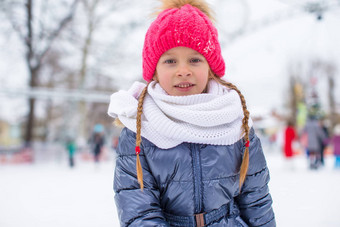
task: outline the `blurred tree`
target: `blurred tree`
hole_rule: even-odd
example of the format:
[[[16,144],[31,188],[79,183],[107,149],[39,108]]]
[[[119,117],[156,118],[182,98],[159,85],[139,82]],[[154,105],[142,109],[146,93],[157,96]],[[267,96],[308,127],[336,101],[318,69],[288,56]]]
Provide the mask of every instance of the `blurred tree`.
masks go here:
[[[35,88],[43,87],[50,88],[51,93],[55,88],[66,88],[80,90],[86,92],[92,90],[113,92],[125,84],[130,84],[132,80],[141,79],[141,52],[146,23],[149,18],[146,16],[151,8],[152,3],[146,3],[136,0],[127,1],[123,0],[73,0],[47,1],[3,0],[0,5],[2,19],[4,15],[23,42],[20,43],[25,51],[25,59],[29,74],[30,82],[28,86]],[[104,125],[111,125],[111,119],[107,115],[107,103],[97,103],[87,100],[81,102],[73,100],[60,100],[50,97],[47,101],[45,96],[31,98],[29,101],[30,109],[27,119],[25,140],[27,145],[35,138],[51,141],[61,140],[65,134],[65,130],[69,130],[85,139],[95,123],[100,123]]]
[[[289,74],[289,90],[288,88],[289,96],[288,101],[289,117],[287,117],[296,121],[299,108],[303,104],[307,107],[309,112],[317,115],[320,117],[326,113],[326,117],[330,120],[330,125],[336,125],[337,119],[335,93],[335,84],[336,66],[331,60],[322,60],[318,58],[310,59],[306,61],[295,61],[289,64],[288,68]],[[320,93],[317,83],[322,80],[326,81],[328,89],[327,88],[328,111],[322,108],[319,92]],[[332,133],[332,128],[330,128],[330,133]]]
[[[80,4],[79,11],[77,15],[78,22],[82,25],[82,29],[78,38],[80,42],[80,66],[78,76],[77,85],[76,87],[81,90],[91,89],[105,91],[109,91],[113,92],[115,89],[112,85],[112,78],[101,74],[101,70],[96,65],[96,59],[100,57],[96,50],[99,46],[106,46],[109,44],[103,40],[96,40],[96,34],[98,37],[101,28],[106,21],[110,19],[109,17],[113,14],[125,4],[128,2],[124,1],[95,0],[94,0],[80,0]],[[94,103],[90,103],[82,100],[77,103],[77,129],[71,129],[78,132],[77,133],[78,140],[86,140],[93,124],[99,121],[92,119],[93,115],[99,115],[97,114],[93,114],[93,111],[89,112],[90,106],[101,106],[101,108],[95,108],[100,114],[101,123],[103,123],[103,116],[106,116],[107,104]],[[96,82],[104,80],[106,82],[99,87]],[[94,77],[92,80],[88,77]]]
[[[290,62],[288,66],[289,82],[288,94],[287,97],[288,97],[287,102],[288,110],[288,115],[286,120],[290,120],[296,125],[297,123],[299,111],[299,103],[304,103],[305,93],[304,95],[305,89],[305,84],[302,78],[303,78],[302,66],[301,63],[294,62]]]
[[[40,69],[58,37],[72,19],[78,2],[78,0],[53,2],[47,1],[37,1],[39,4],[35,4],[34,0],[18,1],[2,0],[2,10],[6,15],[12,26],[19,36],[26,50],[25,57],[29,75],[29,86],[32,88],[39,86]],[[35,115],[35,110],[36,104],[34,98],[29,98],[29,111],[27,119],[25,138],[24,138],[26,146],[30,146],[33,138]],[[56,9],[62,10],[56,14]],[[68,12],[66,13],[59,13],[61,12]]]
[[[330,109],[330,117],[331,125],[334,126],[339,123],[337,120],[336,106],[335,97],[335,79],[336,69],[335,64],[327,64],[326,63],[325,68],[328,84],[328,88],[329,86],[328,93],[328,97]],[[330,134],[333,135],[333,127],[332,127],[328,130],[330,130]]]

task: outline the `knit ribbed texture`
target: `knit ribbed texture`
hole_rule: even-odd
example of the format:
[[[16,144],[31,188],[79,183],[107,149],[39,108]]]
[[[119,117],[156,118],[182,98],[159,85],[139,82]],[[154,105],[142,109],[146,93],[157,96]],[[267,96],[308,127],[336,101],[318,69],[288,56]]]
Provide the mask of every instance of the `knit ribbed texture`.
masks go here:
[[[212,71],[217,75],[221,77],[225,74],[225,63],[221,54],[221,49],[218,40],[218,34],[217,30],[207,16],[197,8],[187,4],[178,9],[179,8],[168,9],[159,14],[155,21],[150,26],[145,37],[143,52],[143,78],[147,81],[151,81],[154,75],[157,64],[159,59],[163,53],[172,48],[180,46],[188,47],[194,49],[204,56],[209,64]]]
[[[230,90],[211,79],[208,86],[208,93],[185,96],[168,96],[157,82],[151,82],[148,88],[148,93],[144,100],[142,120],[141,135],[157,146],[163,149],[174,147],[184,142],[217,145],[229,145],[235,143],[243,136],[241,128],[242,124],[243,112],[239,96],[234,90]],[[127,91],[120,91],[112,95],[110,105],[107,113],[114,118],[118,117],[123,124],[132,131],[136,132],[136,118],[138,101],[137,99],[140,93],[145,86],[144,84],[137,82]],[[248,126],[252,127],[252,122],[250,118]]]

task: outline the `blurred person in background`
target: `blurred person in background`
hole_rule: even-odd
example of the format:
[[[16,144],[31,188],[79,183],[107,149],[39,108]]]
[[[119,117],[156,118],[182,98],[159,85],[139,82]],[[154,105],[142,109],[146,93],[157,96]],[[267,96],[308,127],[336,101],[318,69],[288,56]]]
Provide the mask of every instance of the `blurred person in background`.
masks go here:
[[[327,136],[323,130],[318,119],[316,115],[312,114],[310,114],[307,121],[303,131],[307,136],[307,142],[306,146],[307,152],[309,155],[309,168],[312,169],[318,169],[321,165],[321,150],[323,146],[322,144],[326,141],[327,137]]]
[[[322,119],[320,122],[320,126],[326,136],[326,139],[323,141],[320,141],[321,145],[320,156],[321,165],[323,166],[325,165],[324,158],[324,153],[327,146],[326,142],[324,141],[327,140],[328,140],[329,136],[328,128],[327,128],[326,124],[325,119]]]
[[[284,155],[287,162],[288,168],[293,169],[294,167],[293,161],[293,157],[294,153],[292,145],[296,137],[296,133],[294,127],[293,121],[291,120],[290,119],[287,123],[287,126],[284,133]]]
[[[336,169],[340,169],[340,124],[337,124],[334,129],[334,135],[331,139],[331,143],[333,147],[333,153],[335,157],[335,167]]]
[[[92,146],[92,150],[94,157],[95,162],[98,163],[100,159],[100,156],[102,152],[102,148],[103,148],[105,142],[104,135],[104,129],[103,125],[99,124],[96,124],[94,127],[94,131],[90,139],[90,142]]]
[[[119,141],[119,137],[115,136],[113,136],[112,139],[112,149],[115,150],[117,149]]]
[[[75,164],[74,160],[74,156],[76,151],[76,145],[74,139],[73,140],[70,136],[70,138],[68,138],[66,144],[66,148],[68,152],[69,161],[69,165],[72,169],[73,168]]]

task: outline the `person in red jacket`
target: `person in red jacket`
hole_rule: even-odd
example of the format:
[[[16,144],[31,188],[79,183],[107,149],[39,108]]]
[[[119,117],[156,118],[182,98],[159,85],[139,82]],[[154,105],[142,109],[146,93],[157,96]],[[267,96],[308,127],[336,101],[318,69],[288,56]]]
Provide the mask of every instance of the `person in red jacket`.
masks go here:
[[[284,155],[286,159],[289,164],[291,168],[293,168],[293,161],[292,159],[294,154],[292,144],[296,137],[296,135],[293,123],[291,120],[289,120],[286,128],[284,134]]]

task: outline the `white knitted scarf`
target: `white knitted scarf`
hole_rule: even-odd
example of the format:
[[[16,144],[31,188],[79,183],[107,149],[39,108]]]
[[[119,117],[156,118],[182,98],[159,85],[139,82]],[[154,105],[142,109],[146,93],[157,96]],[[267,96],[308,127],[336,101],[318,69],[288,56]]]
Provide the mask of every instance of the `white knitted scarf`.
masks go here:
[[[240,98],[236,91],[228,89],[224,86],[219,84],[215,80],[210,80],[207,93],[185,96],[170,96],[162,89],[159,83],[151,82],[148,88],[148,92],[144,99],[142,120],[141,135],[160,148],[165,149],[174,147],[184,142],[217,145],[229,145],[235,143],[243,136],[241,130],[243,114]],[[122,90],[111,95],[111,99],[107,114],[114,118],[118,118],[129,129],[136,132],[136,121],[138,98],[143,89],[146,85],[136,81],[128,91]],[[249,127],[252,127],[252,122],[249,118]]]

